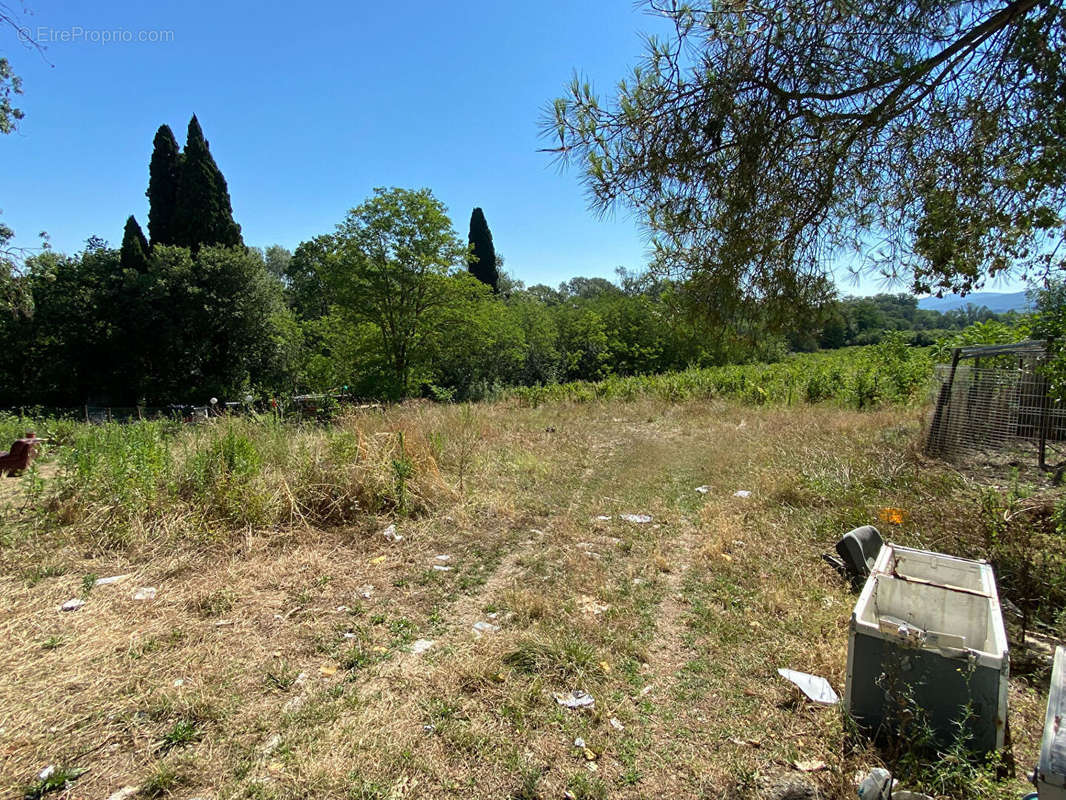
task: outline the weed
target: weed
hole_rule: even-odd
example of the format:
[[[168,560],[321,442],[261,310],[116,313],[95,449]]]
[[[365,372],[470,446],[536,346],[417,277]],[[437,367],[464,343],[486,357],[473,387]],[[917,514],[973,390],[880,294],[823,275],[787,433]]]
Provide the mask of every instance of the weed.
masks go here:
[[[296,669],[292,668],[286,660],[278,660],[267,669],[265,675],[265,682],[268,687],[284,692],[288,692],[292,687],[298,677],[298,673]]]
[[[62,635],[51,635],[42,642],[41,647],[44,650],[53,650],[62,646],[66,642],[66,637]]]
[[[404,440],[404,434],[401,430],[397,435],[399,454],[397,458],[392,459],[392,467],[396,481],[396,497],[397,509],[400,514],[407,514],[407,482],[414,474],[414,465],[406,452]]]
[[[24,573],[23,577],[26,583],[27,587],[31,588],[35,586],[43,580],[49,578],[63,576],[66,572],[66,568],[59,565],[35,565]]]
[[[571,777],[568,783],[570,792],[575,800],[606,800],[608,794],[606,785],[599,777],[585,773],[577,773]]]
[[[219,589],[210,593],[200,596],[193,605],[194,610],[202,617],[207,618],[218,617],[232,610],[236,599],[236,593],[231,589]]]
[[[172,749],[185,747],[201,739],[202,733],[194,723],[187,720],[179,720],[163,736],[160,743],[160,750],[164,753]]]
[[[81,597],[86,600],[95,586],[98,576],[94,573],[90,573],[83,576],[81,587]]]
[[[152,773],[141,782],[138,795],[145,798],[159,798],[168,796],[176,789],[183,785],[187,780],[184,772],[175,766],[161,760],[156,765]]]
[[[542,639],[527,638],[520,641],[516,649],[503,656],[503,663],[522,673],[529,675],[549,675],[560,678],[580,678],[588,674],[599,670],[597,653],[594,647],[572,634]]]
[[[521,770],[517,787],[512,792],[510,796],[510,800],[541,800],[542,796],[538,788],[544,774],[542,770],[528,767]]]
[[[71,783],[87,771],[87,768],[75,768],[63,766],[47,768],[34,783],[24,787],[22,793],[25,800],[37,800],[44,797],[48,793],[67,789]]]
[[[391,795],[388,786],[368,780],[358,771],[349,772],[347,777],[348,787],[345,795],[348,800],[383,800]]]

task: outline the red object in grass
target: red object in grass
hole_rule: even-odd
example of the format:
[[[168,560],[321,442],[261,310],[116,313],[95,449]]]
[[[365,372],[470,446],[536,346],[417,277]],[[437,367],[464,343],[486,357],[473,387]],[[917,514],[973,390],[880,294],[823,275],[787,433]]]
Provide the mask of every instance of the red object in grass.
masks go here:
[[[27,468],[38,454],[39,444],[42,440],[37,438],[34,432],[29,431],[25,437],[15,441],[8,452],[0,454],[0,476],[7,475],[13,475]]]

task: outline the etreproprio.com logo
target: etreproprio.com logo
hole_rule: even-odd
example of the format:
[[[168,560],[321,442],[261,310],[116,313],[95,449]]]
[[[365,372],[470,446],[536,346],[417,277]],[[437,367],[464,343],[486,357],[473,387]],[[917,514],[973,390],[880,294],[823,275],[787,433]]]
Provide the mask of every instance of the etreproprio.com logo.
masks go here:
[[[19,29],[20,38],[29,43],[39,45],[58,43],[79,43],[104,44],[129,43],[162,43],[174,41],[174,30],[147,30],[87,28],[80,26],[73,26],[66,28],[57,28],[45,26],[39,26],[35,28],[24,27]]]

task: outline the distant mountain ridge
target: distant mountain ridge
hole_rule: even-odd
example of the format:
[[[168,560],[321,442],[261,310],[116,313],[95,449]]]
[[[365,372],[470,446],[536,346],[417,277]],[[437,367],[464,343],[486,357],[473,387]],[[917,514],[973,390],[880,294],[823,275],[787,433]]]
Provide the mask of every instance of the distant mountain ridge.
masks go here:
[[[1012,310],[1023,312],[1028,311],[1031,307],[1025,291],[1011,293],[979,292],[970,294],[964,297],[953,295],[946,296],[942,298],[930,297],[918,299],[918,308],[923,309],[944,312],[965,307],[972,304],[976,307],[986,307],[994,313],[1002,313]]]

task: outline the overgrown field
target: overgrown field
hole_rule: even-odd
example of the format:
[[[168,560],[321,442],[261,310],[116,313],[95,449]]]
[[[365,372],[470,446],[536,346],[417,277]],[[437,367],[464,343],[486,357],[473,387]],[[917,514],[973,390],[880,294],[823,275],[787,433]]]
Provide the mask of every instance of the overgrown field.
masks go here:
[[[882,344],[808,354],[792,355],[778,362],[720,366],[644,376],[613,376],[598,382],[578,382],[512,389],[513,396],[530,405],[562,400],[580,402],[650,396],[673,401],[696,399],[728,398],[749,404],[783,403],[787,405],[828,402],[859,409],[874,407],[888,403],[910,403],[924,398],[932,372],[933,363],[928,348],[910,348],[903,337],[889,335]]]
[[[251,420],[220,420],[202,427],[54,425],[40,469],[2,483],[4,515],[0,572],[0,792],[14,796],[47,788],[36,777],[46,765],[83,772],[60,797],[104,797],[128,785],[144,797],[291,798],[461,798],[752,797],[786,781],[807,781],[829,798],[854,797],[854,772],[887,762],[908,784],[947,797],[1017,797],[1036,757],[1046,696],[1047,662],[1018,644],[1010,698],[1016,776],[996,783],[991,769],[900,748],[881,752],[852,737],[839,710],[812,706],[775,674],[780,666],[824,675],[842,694],[852,591],[820,558],[847,528],[874,521],[891,540],[964,555],[991,555],[1018,596],[1036,587],[1049,602],[1025,608],[1046,637],[1062,636],[1057,496],[1023,486],[983,487],[919,455],[924,409],[914,405],[858,411],[849,403],[747,404],[721,399],[670,400],[653,390],[622,399],[450,406],[417,403],[344,417],[329,427],[298,427]],[[564,709],[552,695],[581,689],[596,698],[592,709]],[[1042,554],[1023,575],[1022,531]],[[899,525],[877,522],[885,507],[903,509]],[[77,612],[58,609],[73,597],[86,601]],[[769,399],[782,400],[777,383],[767,381]],[[626,521],[622,514],[647,514],[651,521]]]

